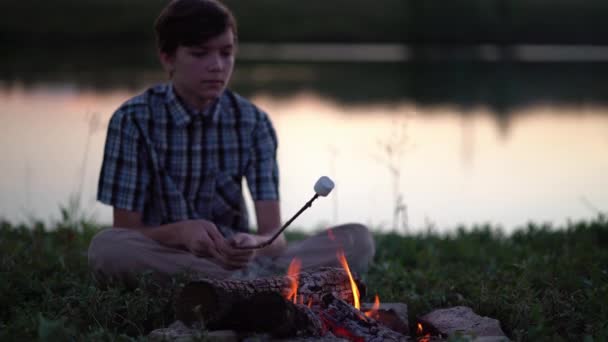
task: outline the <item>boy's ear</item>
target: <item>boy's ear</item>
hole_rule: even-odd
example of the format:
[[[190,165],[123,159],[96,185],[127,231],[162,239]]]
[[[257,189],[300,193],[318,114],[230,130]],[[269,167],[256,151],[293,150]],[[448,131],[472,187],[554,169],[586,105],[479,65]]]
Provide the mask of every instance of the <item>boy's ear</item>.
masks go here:
[[[163,67],[167,72],[171,73],[174,71],[175,53],[171,54],[167,53],[168,52],[159,51],[159,57],[160,61],[163,66]]]

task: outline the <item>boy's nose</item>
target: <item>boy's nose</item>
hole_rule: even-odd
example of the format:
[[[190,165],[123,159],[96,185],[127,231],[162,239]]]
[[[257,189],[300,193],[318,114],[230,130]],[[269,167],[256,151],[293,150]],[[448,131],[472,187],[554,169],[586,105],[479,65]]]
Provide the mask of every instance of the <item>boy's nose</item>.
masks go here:
[[[211,59],[208,66],[208,70],[211,71],[222,71],[224,67],[224,63],[222,60],[221,56],[218,55],[220,54],[214,54],[211,58]]]

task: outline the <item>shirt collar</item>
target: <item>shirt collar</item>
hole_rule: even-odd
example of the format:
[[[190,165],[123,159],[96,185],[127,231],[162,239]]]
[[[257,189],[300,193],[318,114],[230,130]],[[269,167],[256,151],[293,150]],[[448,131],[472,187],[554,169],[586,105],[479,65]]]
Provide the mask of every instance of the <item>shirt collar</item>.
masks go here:
[[[169,113],[173,120],[176,126],[187,126],[193,119],[198,118],[202,119],[206,121],[218,122],[221,102],[218,98],[204,111],[197,110],[188,108],[186,104],[178,98],[176,93],[172,84],[169,83],[166,98],[166,102],[169,107]]]

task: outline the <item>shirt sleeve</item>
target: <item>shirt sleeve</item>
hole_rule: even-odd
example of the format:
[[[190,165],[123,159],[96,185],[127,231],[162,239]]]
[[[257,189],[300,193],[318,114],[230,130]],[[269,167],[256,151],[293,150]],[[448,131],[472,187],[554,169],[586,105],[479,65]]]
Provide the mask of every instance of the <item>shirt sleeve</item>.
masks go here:
[[[146,190],[149,179],[149,173],[140,150],[143,146],[133,118],[119,109],[112,117],[109,124],[106,139],[103,161],[99,179],[97,198],[100,202],[113,206],[113,207],[132,211],[143,212]]]
[[[279,200],[279,175],[278,164],[276,158],[277,147],[278,145],[276,133],[271,122],[266,114],[259,111],[259,119],[254,129],[253,135],[250,161],[246,170],[246,177],[250,192],[253,200]]]

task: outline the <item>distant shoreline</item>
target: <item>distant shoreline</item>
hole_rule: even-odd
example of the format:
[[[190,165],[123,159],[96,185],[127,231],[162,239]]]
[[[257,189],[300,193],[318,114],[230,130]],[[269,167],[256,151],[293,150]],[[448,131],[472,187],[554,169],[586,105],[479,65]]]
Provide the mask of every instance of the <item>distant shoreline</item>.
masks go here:
[[[334,62],[379,62],[454,61],[495,62],[509,61],[524,62],[608,62],[608,46],[582,45],[532,45],[526,44],[504,45],[491,44],[473,45],[441,45],[435,44],[427,45],[391,44],[345,44],[323,43],[242,43],[239,48],[239,59],[247,60]]]
[[[249,62],[300,62],[321,63],[329,62],[360,63],[465,62],[500,63],[505,62],[530,63],[598,63],[608,62],[608,45],[548,44],[414,44],[392,43],[353,43],[341,42],[337,43],[317,42],[253,42],[248,41],[239,43],[237,60]],[[131,43],[120,41],[93,40],[80,42],[50,41],[35,43],[9,42],[3,46],[8,53],[0,57],[0,62],[8,66],[21,60],[41,58],[47,61],[59,56],[60,61],[68,57],[92,59],[99,57],[114,59],[121,65],[133,59],[137,65],[145,64],[157,67],[157,61],[155,47],[153,42],[140,41]]]

